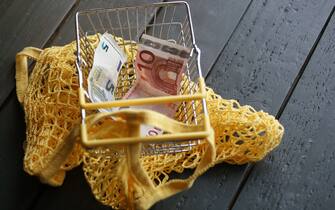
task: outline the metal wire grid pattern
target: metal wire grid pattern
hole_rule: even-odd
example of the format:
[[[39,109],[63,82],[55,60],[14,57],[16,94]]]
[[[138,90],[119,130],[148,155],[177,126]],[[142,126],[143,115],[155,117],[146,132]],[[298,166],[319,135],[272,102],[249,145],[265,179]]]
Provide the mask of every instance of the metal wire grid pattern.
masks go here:
[[[80,85],[85,88],[87,84],[88,71],[92,68],[94,55],[94,48],[88,40],[87,36],[107,32],[111,33],[116,37],[123,37],[120,47],[126,48],[128,46],[133,49],[143,33],[147,34],[179,44],[192,49],[191,55],[187,63],[184,77],[179,94],[182,95],[192,95],[198,91],[197,81],[201,74],[199,56],[200,58],[200,51],[195,44],[194,34],[188,5],[184,2],[170,2],[132,7],[128,7],[112,9],[98,9],[82,11],[78,12],[76,20],[77,44],[77,57]],[[180,102],[177,119],[188,124],[202,124],[203,114],[207,114],[205,107],[205,100],[200,101]],[[148,144],[144,144],[143,151],[144,154],[150,154],[171,153],[188,151],[194,146],[200,143],[200,140],[192,140],[183,142],[175,142]],[[118,80],[118,86],[115,93],[117,99],[121,99],[133,84],[136,79],[134,64],[126,62],[126,67],[120,73]],[[82,109],[82,116],[85,120],[86,111]],[[130,60],[134,60],[135,54],[132,54]],[[88,99],[87,91],[85,94]]]

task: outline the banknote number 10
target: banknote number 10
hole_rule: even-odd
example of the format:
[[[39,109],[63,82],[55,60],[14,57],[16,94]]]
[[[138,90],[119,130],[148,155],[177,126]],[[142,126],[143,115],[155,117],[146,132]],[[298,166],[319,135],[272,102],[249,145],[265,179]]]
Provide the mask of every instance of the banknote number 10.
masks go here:
[[[139,57],[143,63],[150,65],[155,61],[155,55],[151,52],[146,50],[139,52]],[[141,72],[143,69],[147,69],[151,71],[152,70],[150,66],[146,66],[140,63],[137,63],[138,68]]]

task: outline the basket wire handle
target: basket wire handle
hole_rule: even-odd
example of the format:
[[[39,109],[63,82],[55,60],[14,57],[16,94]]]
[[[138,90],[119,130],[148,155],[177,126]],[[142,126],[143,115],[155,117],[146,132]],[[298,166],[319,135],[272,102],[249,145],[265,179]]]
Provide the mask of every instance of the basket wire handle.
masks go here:
[[[130,138],[128,139],[94,139],[96,138],[91,139],[88,135],[86,126],[90,126],[103,119],[107,117],[120,117],[128,123],[133,125],[139,129],[140,125],[143,124],[154,126],[170,133],[175,134],[180,133],[176,140],[184,140],[188,138],[190,133],[202,133],[204,138],[211,134],[208,132],[203,132],[205,126],[206,131],[210,130],[210,125],[206,123],[203,125],[195,125],[185,124],[172,119],[162,114],[153,111],[147,110],[122,110],[120,111],[99,113],[89,120],[87,125],[84,123],[81,124],[82,140],[83,145],[90,147],[99,146],[109,145],[114,144],[125,144],[143,142],[139,133],[135,136],[122,136],[125,138]],[[154,135],[152,141],[160,141],[158,142],[170,141],[166,139],[154,139]],[[209,122],[209,119],[204,121]],[[206,118],[209,116],[203,116]]]
[[[17,53],[16,58],[16,76],[15,74],[16,80],[16,89],[18,101],[23,104],[24,96],[25,92],[28,85],[28,58],[35,60],[37,60],[39,57],[42,51],[41,49],[33,47],[25,47],[21,52]]]
[[[101,112],[96,114],[91,120],[90,124],[94,124],[104,118],[109,117],[120,117],[125,120],[129,123],[138,125],[145,124],[157,127],[165,131],[170,132],[188,132],[203,131],[203,125],[196,125],[186,124],[175,120],[155,111],[147,110],[141,109],[143,110],[123,110],[111,112]]]

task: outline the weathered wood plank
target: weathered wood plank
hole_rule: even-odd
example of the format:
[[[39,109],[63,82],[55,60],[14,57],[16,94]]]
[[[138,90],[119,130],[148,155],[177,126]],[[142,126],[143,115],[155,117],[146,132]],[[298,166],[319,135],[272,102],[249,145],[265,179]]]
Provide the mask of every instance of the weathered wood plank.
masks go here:
[[[17,0],[13,1],[9,0],[5,0],[0,3],[1,12],[0,19],[0,26],[1,30],[0,37],[0,53],[1,57],[0,64],[1,73],[0,78],[1,89],[0,90],[0,106],[2,105],[15,86],[15,71],[14,67],[15,55],[20,50],[29,45],[39,47],[43,47],[46,42],[55,31],[60,23],[75,3],[75,0],[31,0],[33,1]]]
[[[217,58],[233,32],[247,8],[251,0],[224,0],[226,1],[218,0],[185,0],[190,6],[196,42],[201,51],[201,66],[202,64],[203,75],[207,74]],[[180,14],[181,11],[177,11],[175,15],[184,18],[186,14]],[[164,11],[163,10],[159,12],[158,17],[163,15]]]
[[[276,114],[286,94],[320,31],[332,7],[333,1],[307,1],[303,2],[266,0],[253,2],[219,58],[207,79],[207,84],[212,87],[225,98],[236,98],[243,104],[250,104],[257,108]],[[196,200],[192,199],[194,195],[187,192],[182,196],[175,198],[180,204],[180,209],[194,205],[198,209],[227,209],[235,191],[243,176],[245,166],[226,166],[222,169],[217,166],[208,172],[196,182],[193,188],[202,187],[197,192],[203,196],[198,196]],[[204,196],[214,199],[208,199],[200,206],[198,201]],[[223,187],[214,191],[219,186]],[[220,169],[220,173],[215,172]],[[226,178],[221,179],[221,175]]]
[[[334,132],[335,126],[335,71],[334,67],[335,61],[335,16],[334,14],[326,30],[294,92],[280,119],[286,128],[286,134],[282,144],[279,149],[270,155],[262,162],[256,165],[236,203],[234,209],[332,209],[335,205],[335,181],[334,166],[335,154],[334,150],[335,146],[335,136]]]
[[[243,104],[249,104],[258,109],[262,109],[273,114],[276,114],[291,84],[298,72],[332,8],[334,1],[330,0],[297,2],[289,0],[280,1],[270,0],[254,1],[247,14],[211,72],[206,81],[207,84],[212,87],[225,98],[234,98],[239,100]]]
[[[189,5],[190,4],[193,22],[195,35],[197,44],[201,50],[202,55],[201,58],[201,63],[204,77],[210,70],[210,69],[214,64],[221,51],[228,41],[235,29],[247,8],[251,0],[224,0],[226,1],[218,0],[209,0],[205,1],[201,0],[189,0]]]
[[[1,209],[27,209],[33,203],[36,196],[40,193],[42,186],[37,179],[26,174],[23,170],[22,159],[23,161],[23,142],[25,138],[25,124],[22,109],[16,98],[15,92],[13,91],[15,84],[14,76],[15,72],[14,68],[15,54],[29,44],[41,47],[54,32],[59,24],[75,3],[75,0],[65,1],[28,1],[18,0],[12,1],[6,0],[0,2],[0,25],[1,29],[0,38],[0,43],[1,47],[0,52],[1,57],[0,62],[1,73],[0,80],[1,87],[0,94],[0,132],[1,136],[0,159],[0,163],[1,167],[0,172],[0,185]]]

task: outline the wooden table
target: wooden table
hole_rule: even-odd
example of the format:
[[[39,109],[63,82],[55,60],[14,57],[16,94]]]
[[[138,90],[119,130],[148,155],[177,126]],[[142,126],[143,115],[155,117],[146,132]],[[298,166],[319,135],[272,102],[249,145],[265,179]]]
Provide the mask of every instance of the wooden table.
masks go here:
[[[248,104],[275,115],[286,128],[285,136],[280,146],[263,160],[255,164],[236,166],[221,164],[209,170],[204,176],[200,177],[191,189],[156,204],[152,209],[320,209],[334,209],[335,203],[335,109],[335,27],[334,0],[303,1],[283,0],[190,0],[196,39],[203,53],[202,62],[207,84],[225,98],[235,98],[242,104]],[[77,10],[86,8],[111,7],[156,2],[160,0],[94,0],[1,0],[0,5],[0,66],[1,70],[0,83],[0,197],[1,201],[0,209],[46,210],[57,209],[110,209],[96,201],[91,193],[80,168],[70,171],[62,187],[54,188],[41,184],[37,179],[26,174],[22,168],[23,151],[22,144],[25,138],[25,126],[23,112],[15,96],[14,62],[15,54],[26,46],[45,47],[53,45],[62,45],[74,39],[74,15]]]

